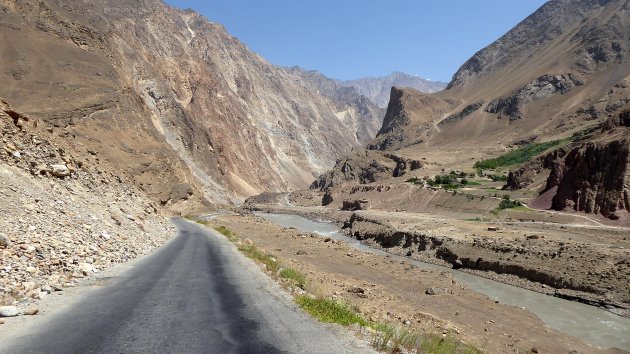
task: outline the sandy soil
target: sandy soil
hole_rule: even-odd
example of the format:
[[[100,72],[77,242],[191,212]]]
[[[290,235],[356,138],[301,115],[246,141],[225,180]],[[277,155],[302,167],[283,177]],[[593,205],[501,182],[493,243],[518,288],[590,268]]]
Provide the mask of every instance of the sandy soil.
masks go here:
[[[241,236],[249,238],[259,247],[273,254],[288,265],[296,268],[306,274],[315,290],[328,296],[350,300],[370,319],[403,324],[407,320],[410,326],[431,332],[449,334],[490,353],[518,353],[529,352],[534,348],[543,353],[566,353],[574,350],[579,353],[615,352],[592,347],[574,338],[549,328],[539,318],[522,309],[498,303],[459,284],[446,272],[420,269],[405,261],[398,261],[390,257],[360,252],[345,243],[301,233],[293,229],[282,228],[252,215],[221,216],[215,222],[231,229]],[[427,295],[426,290],[432,287],[448,288],[450,293],[441,295]],[[363,292],[355,290],[360,287]]]

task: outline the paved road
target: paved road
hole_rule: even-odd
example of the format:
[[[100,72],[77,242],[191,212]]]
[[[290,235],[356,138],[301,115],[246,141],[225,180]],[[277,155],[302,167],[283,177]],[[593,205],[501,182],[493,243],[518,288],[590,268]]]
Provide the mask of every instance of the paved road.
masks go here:
[[[132,269],[108,281],[107,285],[87,293],[78,303],[57,314],[52,314],[21,333],[29,333],[0,339],[0,353],[326,353],[364,353],[372,351],[348,339],[342,339],[339,330],[317,323],[296,309],[291,300],[250,261],[239,255],[224,237],[183,220],[174,220],[179,234],[163,247],[140,262]]]

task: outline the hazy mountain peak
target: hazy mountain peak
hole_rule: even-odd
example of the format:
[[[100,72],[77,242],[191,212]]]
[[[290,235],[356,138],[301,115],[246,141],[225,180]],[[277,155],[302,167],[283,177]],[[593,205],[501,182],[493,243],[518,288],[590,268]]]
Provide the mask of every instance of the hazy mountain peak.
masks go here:
[[[379,106],[384,108],[388,105],[391,88],[394,86],[402,88],[412,88],[425,93],[431,93],[443,90],[447,86],[444,82],[428,80],[412,74],[395,71],[388,75],[374,78],[369,77],[352,80],[342,81],[342,85],[356,87],[359,93],[369,98]]]

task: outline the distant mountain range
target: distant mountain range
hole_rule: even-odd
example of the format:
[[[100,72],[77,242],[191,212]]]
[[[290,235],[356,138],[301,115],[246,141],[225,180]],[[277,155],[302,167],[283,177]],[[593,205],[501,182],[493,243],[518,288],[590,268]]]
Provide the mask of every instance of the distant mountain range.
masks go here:
[[[447,87],[447,83],[438,81],[434,81],[422,78],[421,77],[400,72],[394,72],[389,75],[375,78],[369,77],[345,81],[340,81],[341,85],[346,86],[355,87],[360,94],[369,98],[380,107],[387,107],[390,97],[390,91],[393,86],[404,88],[412,88],[418,91],[426,93],[432,93],[440,91]]]
[[[432,93],[440,91],[446,88],[447,83],[425,79],[418,76],[400,72],[394,72],[389,75],[380,77],[367,77],[351,80],[341,80],[328,78],[319,72],[314,70],[307,70],[298,66],[293,66],[287,70],[319,83],[319,88],[329,92],[332,87],[345,87],[354,88],[357,94],[367,97],[378,106],[385,109],[389,103],[391,87],[411,88],[424,93]]]

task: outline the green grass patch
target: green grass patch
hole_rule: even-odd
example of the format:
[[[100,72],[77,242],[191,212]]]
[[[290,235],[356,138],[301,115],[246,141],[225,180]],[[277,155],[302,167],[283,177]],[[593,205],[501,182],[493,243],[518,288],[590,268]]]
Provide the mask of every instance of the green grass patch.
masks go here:
[[[336,323],[345,326],[353,324],[358,324],[362,326],[368,326],[368,322],[360,316],[347,305],[333,300],[325,299],[313,299],[309,296],[301,295],[295,298],[296,303],[308,313],[315,318],[323,322],[332,323]]]
[[[274,256],[265,253],[259,250],[255,245],[251,244],[242,244],[238,246],[238,250],[245,254],[246,256],[259,262],[265,265],[267,269],[273,272],[277,272],[280,268],[280,264]]]
[[[244,254],[244,255],[265,265],[267,269],[273,272],[277,272],[280,268],[280,265],[276,257],[261,251],[253,244],[243,243],[238,244],[239,239],[241,238],[225,226],[218,226],[214,228],[214,229],[228,238],[231,242],[238,243],[237,249]]]
[[[467,181],[465,184],[462,180],[462,184],[466,185],[467,186],[478,186],[482,185],[481,183],[474,181],[467,180]]]
[[[534,213],[535,211],[531,209],[524,206],[525,205],[519,205],[521,206],[516,206],[512,208],[511,209],[515,211],[521,212]]]
[[[280,271],[280,277],[292,281],[302,289],[304,289],[306,284],[306,278],[303,274],[296,270],[292,268],[285,268]]]
[[[380,351],[388,353],[400,353],[404,352],[411,353],[460,354],[481,354],[481,351],[471,346],[465,344],[451,337],[444,337],[437,335],[423,333],[416,330],[405,328],[395,328],[389,325],[380,325],[376,330],[382,333],[374,339],[372,344],[374,348]]]
[[[470,218],[464,219],[465,221],[476,222],[485,222],[490,220],[478,217],[474,217],[476,218]]]
[[[530,144],[513,150],[505,154],[495,158],[482,160],[475,163],[473,167],[478,170],[497,169],[510,166],[522,164],[532,159],[532,158],[545,151],[552,148],[557,147],[570,141],[569,139],[562,139],[547,142]]]
[[[230,241],[234,242],[240,238],[225,226],[218,226],[213,229],[220,233],[227,237]]]

